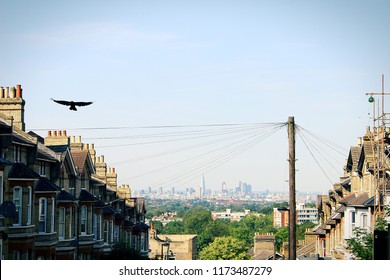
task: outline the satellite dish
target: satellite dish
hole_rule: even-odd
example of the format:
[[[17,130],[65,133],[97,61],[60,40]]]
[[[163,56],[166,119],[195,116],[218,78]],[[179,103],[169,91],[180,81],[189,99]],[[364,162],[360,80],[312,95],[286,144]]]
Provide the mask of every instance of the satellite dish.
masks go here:
[[[13,202],[9,201],[4,201],[0,206],[0,214],[7,218],[15,218],[17,217],[17,213],[15,204]]]

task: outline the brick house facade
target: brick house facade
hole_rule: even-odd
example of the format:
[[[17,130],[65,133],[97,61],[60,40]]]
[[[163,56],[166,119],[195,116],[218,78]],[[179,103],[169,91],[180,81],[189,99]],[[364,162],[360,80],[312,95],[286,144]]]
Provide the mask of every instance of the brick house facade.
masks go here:
[[[148,255],[148,227],[145,223],[146,201],[142,198],[122,197],[117,187],[117,175],[112,167],[108,169],[103,156],[97,157],[93,144],[83,144],[80,137],[68,137],[66,131],[49,131],[47,137],[43,138],[33,132],[25,133],[24,112],[25,99],[23,99],[21,85],[14,87],[0,87],[0,259],[61,259],[65,260],[84,259],[97,259],[109,253],[115,244],[124,243],[128,249],[137,249],[144,256]]]

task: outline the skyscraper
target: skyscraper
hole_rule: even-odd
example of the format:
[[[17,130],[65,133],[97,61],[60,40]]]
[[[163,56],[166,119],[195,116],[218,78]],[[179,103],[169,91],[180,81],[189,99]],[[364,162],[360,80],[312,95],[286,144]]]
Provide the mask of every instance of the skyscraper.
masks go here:
[[[200,183],[201,189],[201,196],[204,196],[206,193],[206,187],[204,175],[203,173],[201,179],[201,185]]]

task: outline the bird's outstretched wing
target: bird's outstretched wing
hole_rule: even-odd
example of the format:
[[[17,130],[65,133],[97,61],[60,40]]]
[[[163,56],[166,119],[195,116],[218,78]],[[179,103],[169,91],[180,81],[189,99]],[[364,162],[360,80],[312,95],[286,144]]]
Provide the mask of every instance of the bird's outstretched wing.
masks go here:
[[[62,105],[70,106],[71,104],[71,102],[70,101],[58,100],[54,100],[52,97],[51,100]]]
[[[77,106],[86,106],[91,104],[94,102],[74,102],[74,105]]]

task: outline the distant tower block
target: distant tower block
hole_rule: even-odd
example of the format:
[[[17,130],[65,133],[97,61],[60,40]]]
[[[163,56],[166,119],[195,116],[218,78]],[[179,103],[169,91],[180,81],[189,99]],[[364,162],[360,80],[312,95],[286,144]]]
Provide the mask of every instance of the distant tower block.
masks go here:
[[[22,90],[21,85],[16,85],[16,87],[0,87],[0,113],[8,117],[13,116],[13,126],[21,130],[25,131],[24,115],[24,111],[25,101],[22,97]]]
[[[225,182],[223,182],[222,185],[222,193],[223,195],[227,195],[228,193],[228,191],[227,186]]]
[[[204,196],[206,193],[206,186],[205,181],[204,174],[202,174],[201,181],[201,196]]]

